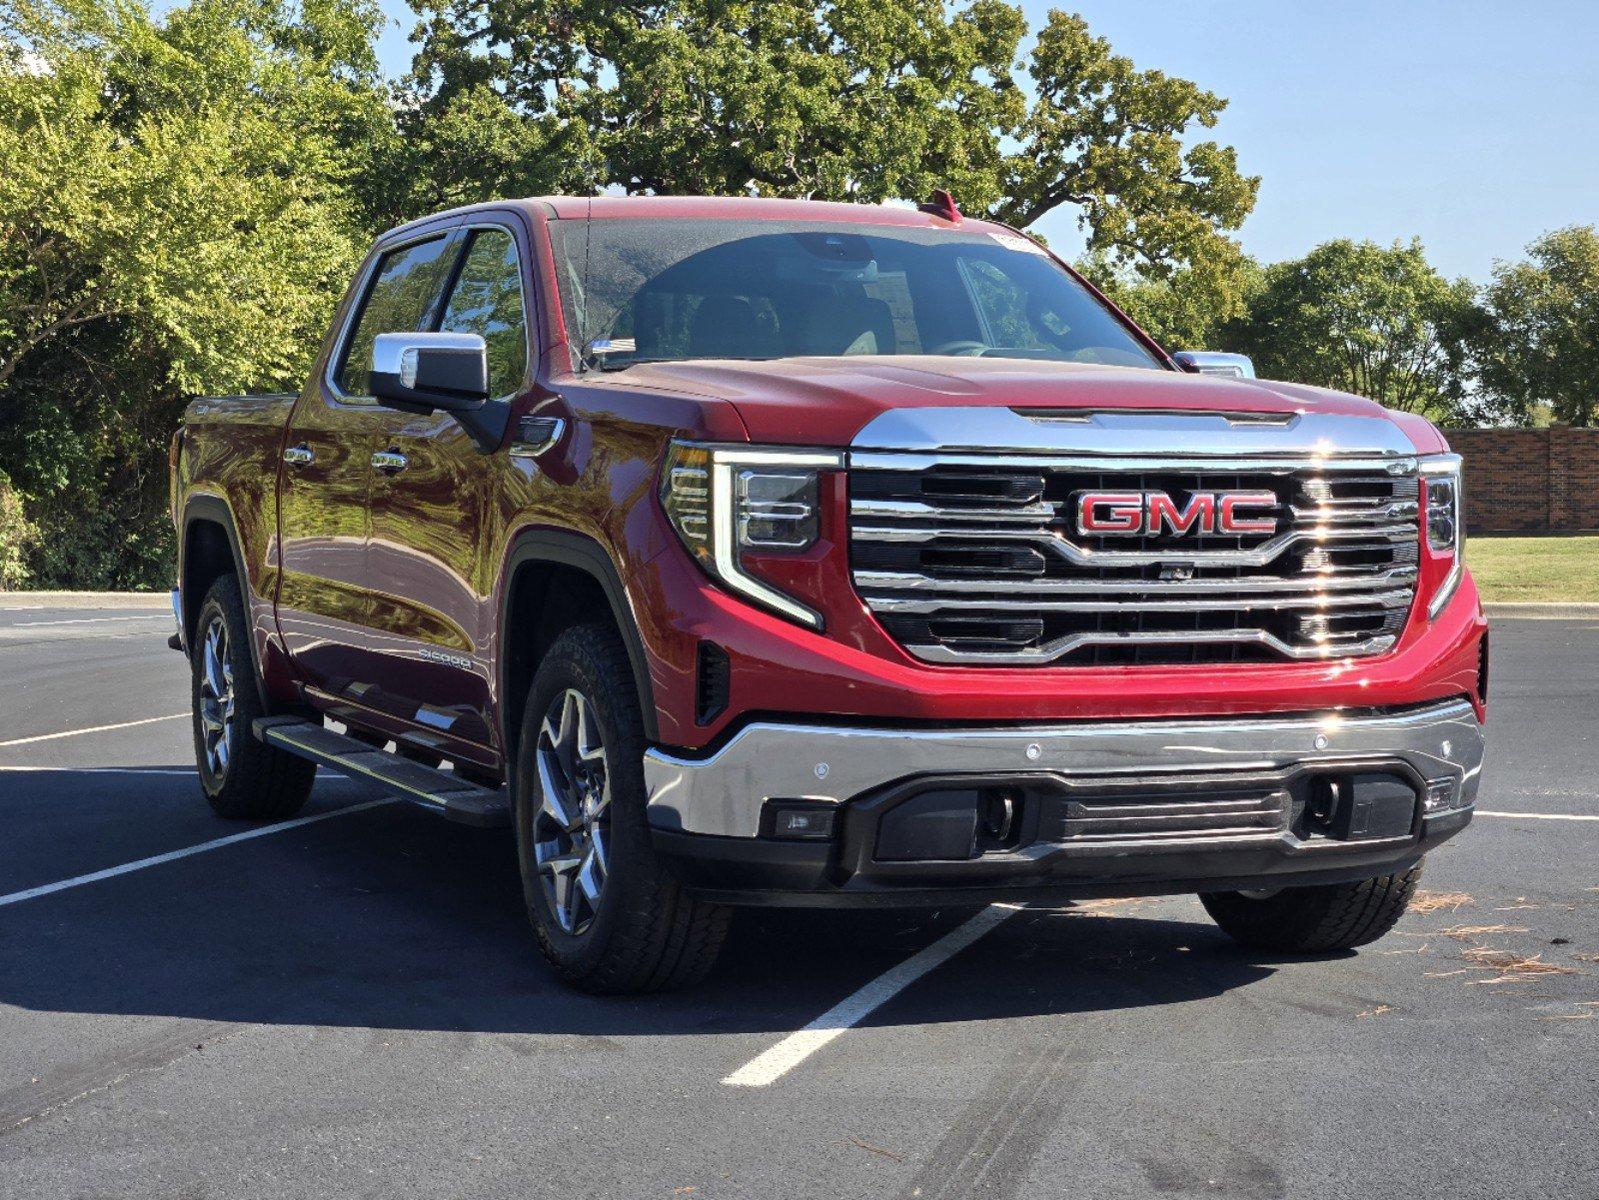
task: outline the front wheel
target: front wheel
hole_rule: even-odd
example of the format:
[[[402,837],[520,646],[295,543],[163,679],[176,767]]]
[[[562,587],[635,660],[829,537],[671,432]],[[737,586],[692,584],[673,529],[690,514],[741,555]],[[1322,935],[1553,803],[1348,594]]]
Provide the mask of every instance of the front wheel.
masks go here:
[[[1405,911],[1419,883],[1422,868],[1419,862],[1404,872],[1349,883],[1284,889],[1265,893],[1233,892],[1201,893],[1201,902],[1218,925],[1235,940],[1250,947],[1293,953],[1315,953],[1350,949],[1373,942],[1390,931]]]
[[[514,780],[515,829],[526,906],[543,954],[567,983],[590,992],[634,992],[682,986],[700,980],[712,966],[728,928],[729,909],[690,897],[652,851],[645,809],[643,726],[626,650],[614,632],[604,626],[582,626],[563,632],[546,654],[533,680],[522,723]]]

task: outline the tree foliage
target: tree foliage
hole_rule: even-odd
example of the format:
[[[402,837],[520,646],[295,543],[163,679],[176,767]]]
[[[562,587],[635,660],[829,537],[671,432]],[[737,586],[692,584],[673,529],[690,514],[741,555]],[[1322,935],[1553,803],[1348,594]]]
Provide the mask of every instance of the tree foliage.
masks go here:
[[[371,51],[377,10],[324,0],[293,7],[277,0],[199,0],[158,23],[133,0],[18,0],[0,11],[0,242],[0,465],[24,496],[39,532],[28,555],[36,581],[107,587],[157,581],[169,548],[162,520],[165,444],[188,392],[298,387],[322,335],[332,300],[344,286],[368,238],[352,183],[366,167],[359,156],[367,128],[390,123]]]
[[[1483,311],[1472,340],[1486,413],[1498,419],[1527,420],[1540,406],[1547,406],[1555,420],[1572,425],[1593,425],[1599,413],[1599,385],[1594,382],[1599,359],[1599,231],[1590,225],[1569,227],[1548,234],[1528,246],[1529,261],[1497,264],[1483,298]]]
[[[1019,48],[1028,28],[1019,7],[996,0],[974,0],[953,12],[943,0],[833,0],[421,0],[420,51],[409,85],[419,126],[471,116],[493,130],[489,168],[474,177],[452,172],[459,198],[548,187],[581,192],[608,185],[628,192],[749,194],[871,201],[924,198],[936,187],[950,187],[965,208],[1025,227],[1064,205],[1075,210],[1093,248],[1115,266],[1165,270],[1214,253],[1214,243],[1251,211],[1259,180],[1241,175],[1233,150],[1209,141],[1188,145],[1189,134],[1214,125],[1226,102],[1187,81],[1138,69],[1077,17],[1052,11],[1025,63],[1032,97],[1017,79]]]
[[[1461,344],[1473,310],[1474,290],[1467,280],[1448,281],[1429,264],[1419,242],[1384,247],[1368,241],[1335,240],[1320,245],[1303,258],[1270,265],[1243,318],[1227,323],[1218,334],[1225,348],[1251,354],[1261,375],[1353,392],[1398,409],[1448,421],[1457,413],[1463,397]]]
[[[486,198],[559,192],[732,193],[865,201],[920,198],[949,186],[966,210],[1028,228],[1049,212],[1074,214],[1087,241],[1086,272],[1168,345],[1246,350],[1267,374],[1361,392],[1398,407],[1449,417],[1467,395],[1512,418],[1550,401],[1560,419],[1592,422],[1595,397],[1582,381],[1595,356],[1599,245],[1593,228],[1564,230],[1533,245],[1530,262],[1500,267],[1482,304],[1429,268],[1419,247],[1333,241],[1299,261],[1261,268],[1229,236],[1252,210],[1257,188],[1230,148],[1207,138],[1226,102],[1192,82],[1135,66],[1077,16],[1052,11],[1032,41],[1019,5],[996,0],[420,0],[413,71],[395,82],[382,77],[374,48],[384,20],[375,0],[189,0],[154,18],[143,0],[9,0],[0,7],[0,479],[0,583],[160,587],[171,568],[163,449],[188,394],[298,387],[357,260],[376,232],[428,212]],[[1463,382],[1464,346],[1477,366],[1475,394]]]
[[[1167,349],[1216,349],[1226,337],[1223,331],[1247,318],[1250,303],[1264,285],[1264,268],[1229,239],[1217,238],[1203,255],[1172,271],[1137,271],[1113,267],[1104,253],[1091,254],[1077,268]]]

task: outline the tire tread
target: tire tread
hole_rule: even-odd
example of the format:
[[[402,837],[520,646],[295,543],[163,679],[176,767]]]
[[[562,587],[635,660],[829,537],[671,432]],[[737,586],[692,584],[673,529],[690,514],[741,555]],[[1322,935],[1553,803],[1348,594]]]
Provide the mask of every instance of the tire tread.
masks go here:
[[[1390,931],[1405,911],[1421,879],[1422,864],[1418,862],[1403,872],[1342,884],[1287,889],[1267,898],[1252,898],[1237,892],[1201,893],[1200,900],[1217,924],[1234,939],[1251,947],[1299,953],[1314,953],[1351,949],[1373,942]]]
[[[534,907],[530,889],[529,908],[540,949],[557,973],[572,986],[597,994],[668,990],[701,981],[713,966],[728,931],[731,909],[693,898],[647,847],[647,828],[642,852],[632,857],[627,868],[638,872],[637,886],[621,889],[622,908],[614,913],[608,941],[595,962],[579,965],[552,937]],[[641,762],[645,747],[642,721],[626,648],[613,629],[603,624],[575,626],[556,639],[535,677],[526,712],[521,760],[529,759],[528,740],[537,719],[536,694],[545,670],[560,671],[568,660],[586,660],[605,692],[604,700],[620,730],[617,759]],[[613,795],[612,818],[644,822],[643,805],[619,804]]]
[[[202,734],[199,727],[199,646],[191,647],[191,681],[196,759],[201,772],[202,788],[212,809],[225,819],[280,820],[294,816],[308,799],[316,772],[316,764],[258,741],[250,730],[256,718],[271,715],[262,702],[248,641],[249,631],[239,584],[232,574],[217,578],[202,602],[196,630],[201,632],[209,622],[205,616],[213,606],[220,610],[226,624],[234,671],[236,729],[232,754],[221,788],[207,785]]]

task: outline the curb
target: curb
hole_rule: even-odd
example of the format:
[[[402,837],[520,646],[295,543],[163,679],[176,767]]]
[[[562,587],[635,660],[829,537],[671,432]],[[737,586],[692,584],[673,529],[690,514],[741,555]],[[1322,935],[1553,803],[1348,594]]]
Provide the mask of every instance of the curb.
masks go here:
[[[1490,602],[1483,605],[1489,617],[1524,619],[1599,619],[1599,603],[1585,602]]]
[[[38,608],[45,607],[71,609],[156,609],[170,611],[170,598],[167,592],[76,592],[54,591],[15,591],[0,593],[0,611]]]

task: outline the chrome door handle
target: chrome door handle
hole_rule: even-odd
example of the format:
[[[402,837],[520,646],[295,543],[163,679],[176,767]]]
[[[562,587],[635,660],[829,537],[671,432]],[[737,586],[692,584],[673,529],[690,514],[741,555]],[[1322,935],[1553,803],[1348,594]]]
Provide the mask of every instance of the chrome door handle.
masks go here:
[[[287,463],[294,466],[303,466],[312,462],[314,458],[314,451],[303,443],[299,445],[287,448],[283,452],[283,460]]]
[[[408,460],[405,455],[394,451],[380,451],[372,454],[371,463],[374,468],[392,474],[402,471],[408,466]]]

